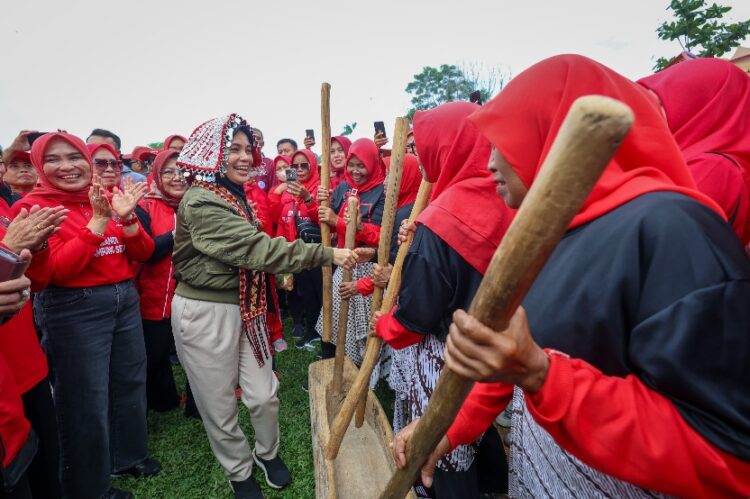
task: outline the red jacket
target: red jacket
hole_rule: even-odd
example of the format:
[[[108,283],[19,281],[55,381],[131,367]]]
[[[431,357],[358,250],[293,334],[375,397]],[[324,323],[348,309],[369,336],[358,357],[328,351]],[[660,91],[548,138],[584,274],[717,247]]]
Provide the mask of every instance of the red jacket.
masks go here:
[[[49,266],[51,274],[50,284],[65,287],[88,287],[113,284],[135,277],[130,260],[142,262],[147,260],[154,251],[154,242],[139,225],[139,231],[131,237],[126,237],[122,226],[113,220],[109,222],[103,236],[95,235],[85,227],[93,216],[90,205],[82,203],[63,203],[64,207],[70,210],[67,220],[62,224],[60,231],[49,239]],[[12,208],[14,214],[18,213],[22,207],[30,208],[24,199],[15,203]],[[60,203],[50,202],[47,206],[56,206]]]
[[[2,459],[2,466],[7,467],[16,457],[26,442],[30,431],[30,424],[24,416],[23,403],[12,373],[5,360],[4,356],[0,354],[0,455]]]
[[[296,208],[297,216],[303,219],[309,219],[317,222],[317,204],[307,205],[299,199],[285,191],[280,194],[272,192],[269,195],[271,210],[270,210],[273,220],[276,225],[275,237],[283,237],[290,241],[297,239],[297,233],[296,222],[294,214]]]
[[[33,319],[33,312],[31,300],[29,300],[18,314],[0,326],[0,353],[7,361],[15,382],[16,386],[20,393],[24,393],[35,386],[48,375],[48,367],[46,358],[40,346]],[[2,223],[0,223],[0,241],[5,236],[6,230]],[[34,259],[44,260],[46,251],[39,254]]]
[[[150,259],[141,267],[136,284],[140,297],[141,316],[144,320],[159,321],[171,317],[171,304],[176,284],[172,259],[172,252],[171,250],[156,260]],[[175,229],[176,215],[175,209],[159,199],[151,198],[142,201],[140,207],[146,214],[150,220],[149,227],[152,238],[156,240],[161,236],[171,233]]]
[[[244,184],[244,188],[248,202],[253,204],[258,218],[262,225],[262,230],[273,237],[274,233],[273,222],[270,212],[269,198],[268,194],[259,187],[256,181],[251,181]]]
[[[525,396],[525,402],[535,421],[549,433],[561,447],[596,469],[638,486],[681,497],[750,497],[750,463],[744,462],[709,443],[687,423],[669,400],[649,388],[633,375],[625,377],[607,376],[583,360],[570,358],[549,349],[550,367],[545,382],[537,393]],[[511,399],[513,386],[499,383],[476,383],[446,435],[452,447],[476,440],[490,425]]]

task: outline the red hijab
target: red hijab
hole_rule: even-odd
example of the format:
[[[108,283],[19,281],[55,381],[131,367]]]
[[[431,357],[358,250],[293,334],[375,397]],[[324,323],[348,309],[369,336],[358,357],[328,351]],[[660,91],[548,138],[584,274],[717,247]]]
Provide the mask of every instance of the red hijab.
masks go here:
[[[165,139],[163,143],[162,150],[168,150],[170,145],[173,140],[178,139],[182,140],[185,145],[187,143],[187,139],[183,136],[179,135],[170,135]]]
[[[635,114],[635,124],[627,136],[572,222],[570,228],[580,226],[605,214],[643,194],[658,191],[672,191],[684,194],[708,206],[723,217],[721,209],[708,197],[698,192],[680,151],[671,134],[654,100],[638,85],[597,62],[579,55],[560,55],[541,61],[515,77],[501,93],[469,118],[501,153],[527,187],[531,186],[573,101],[580,96],[595,94],[611,97],[627,104]]]
[[[508,208],[497,194],[488,169],[490,153],[490,144],[466,118],[480,107],[469,102],[452,102],[427,111],[418,111],[414,117],[414,136],[419,152],[419,158],[429,181],[434,183],[431,203],[416,220],[429,228],[451,247],[479,272],[484,274],[495,251],[512,220],[514,212]]]
[[[150,191],[146,196],[148,198],[159,199],[171,207],[176,207],[180,204],[180,199],[168,194],[164,188],[161,173],[167,161],[173,158],[176,159],[179,155],[179,151],[164,149],[157,154],[153,163],[153,169],[149,177],[151,180],[149,181]]]
[[[356,189],[359,194],[367,192],[382,184],[384,180],[384,168],[377,145],[371,140],[366,138],[362,138],[355,141],[348,150],[345,171],[345,178],[347,182],[352,189]],[[352,157],[356,157],[365,167],[368,173],[368,178],[362,185],[356,185],[348,171],[348,164]]]
[[[345,180],[346,164],[346,160],[343,168],[339,170],[335,170],[331,164],[330,168],[333,175],[331,179],[331,187],[332,189],[339,185],[343,181]],[[350,139],[344,136],[335,136],[331,138],[331,142],[338,142],[341,146],[344,152],[344,155],[347,156],[352,143]]]
[[[120,157],[120,155],[110,144],[102,143],[96,144],[87,144],[86,146],[93,160],[94,154],[100,149],[105,149],[111,153],[117,161]]]
[[[409,204],[414,203],[423,177],[419,169],[419,161],[416,156],[406,153],[404,158],[401,182],[398,195],[397,208],[400,208]],[[383,159],[387,173],[390,170],[391,158],[390,156]]]
[[[305,181],[300,183],[312,196],[316,196],[317,189],[320,184],[319,166],[315,155],[311,150],[306,149],[295,151],[288,162],[291,169],[295,157],[301,154],[306,158],[310,166],[309,172],[310,172],[308,179]]]
[[[84,158],[87,162],[92,176],[93,170],[91,155],[84,141],[73,135],[60,132],[44,134],[33,143],[31,150],[31,160],[38,174],[38,183],[34,190],[24,197],[23,201],[25,205],[39,204],[41,206],[48,206],[63,203],[79,203],[90,204],[88,195],[90,183],[78,191],[68,191],[60,189],[52,184],[44,173],[43,167],[45,153],[51,141],[58,139],[65,141],[76,149]]]
[[[750,205],[747,198],[750,191],[750,77],[732,63],[721,59],[703,58],[689,60],[672,66],[656,74],[639,80],[640,84],[657,94],[666,113],[669,127],[682,151],[699,189],[710,195],[731,214],[735,212],[735,228],[746,245],[750,240]],[[719,174],[727,158],[738,166],[743,182],[737,182],[738,175],[732,175],[730,179]]]

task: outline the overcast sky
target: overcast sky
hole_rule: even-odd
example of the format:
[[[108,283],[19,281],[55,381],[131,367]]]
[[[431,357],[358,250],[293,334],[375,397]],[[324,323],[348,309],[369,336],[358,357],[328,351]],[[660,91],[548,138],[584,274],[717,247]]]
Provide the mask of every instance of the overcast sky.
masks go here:
[[[350,121],[359,124],[354,136],[372,136],[372,121],[384,120],[390,136],[394,118],[405,113],[410,103],[405,87],[424,65],[474,63],[516,74],[541,59],[555,54],[572,52],[587,55],[634,79],[649,73],[656,57],[678,54],[679,44],[659,41],[654,30],[668,16],[666,0],[505,0],[357,1],[213,0],[131,0],[114,2],[103,0],[14,0],[3,2],[0,21],[0,143],[7,145],[21,128],[45,131],[61,128],[84,137],[94,127],[110,128],[122,137],[125,152],[137,145],[160,141],[173,132],[187,135],[203,120],[236,111],[265,132],[267,156],[275,156],[275,140],[286,135],[301,140],[307,127],[320,134],[320,83],[327,80],[332,86],[332,128],[335,136]],[[734,7],[730,20],[750,19],[750,0],[722,0],[722,4]]]

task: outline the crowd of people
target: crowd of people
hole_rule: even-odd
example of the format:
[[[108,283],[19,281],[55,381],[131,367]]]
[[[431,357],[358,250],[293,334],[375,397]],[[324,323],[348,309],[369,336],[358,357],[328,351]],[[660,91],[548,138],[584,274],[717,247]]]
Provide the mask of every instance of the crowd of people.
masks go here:
[[[269,486],[282,489],[293,477],[280,455],[279,398],[274,356],[288,348],[281,317],[290,315],[295,348],[317,351],[321,359],[335,356],[341,303],[349,301],[345,354],[360,365],[369,334],[386,342],[370,385],[385,378],[395,392],[393,458],[399,467],[409,462],[409,442],[445,366],[477,383],[447,433],[424,464],[415,491],[425,498],[479,497],[484,493],[507,493],[513,497],[742,497],[750,495],[750,182],[750,75],[720,59],[692,59],[635,82],[582,55],[547,58],[518,75],[487,105],[456,101],[415,113],[405,150],[388,266],[375,264],[391,160],[384,133],[353,141],[344,135],[331,137],[329,187],[324,187],[313,137],[278,140],[275,159],[264,156],[264,134],[236,113],[208,120],[187,136],[170,135],[158,149],[141,146],[124,155],[118,135],[97,128],[84,140],[69,133],[24,131],[4,150],[0,191],[0,414],[1,498],[125,499],[133,494],[112,487],[111,476],[150,477],[162,471],[147,447],[147,411],[177,411],[182,399],[171,369],[178,361],[186,372],[185,415],[198,418],[237,499],[263,497],[252,471],[256,464]],[[533,183],[573,100],[591,93],[617,99],[632,109],[635,123],[505,330],[495,332],[466,313],[493,255]],[[371,310],[373,289],[387,287],[399,245],[410,239],[397,304],[386,314]],[[333,266],[333,340],[322,342],[322,266]],[[407,221],[422,182],[433,183],[429,204],[413,224]],[[493,423],[503,412],[510,419],[509,460]],[[238,397],[250,412],[256,442],[250,443],[240,427]],[[344,248],[346,227],[356,225],[355,249]],[[358,200],[359,219],[350,220],[345,207],[352,196]],[[322,224],[330,226],[332,248],[320,244]]]

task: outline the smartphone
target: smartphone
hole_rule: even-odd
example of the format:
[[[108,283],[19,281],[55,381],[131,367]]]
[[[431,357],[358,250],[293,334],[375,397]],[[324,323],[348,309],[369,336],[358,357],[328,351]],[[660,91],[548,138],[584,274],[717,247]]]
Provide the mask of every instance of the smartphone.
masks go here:
[[[385,137],[387,137],[385,126],[383,121],[375,121],[374,124],[375,133],[376,135],[380,133]]]
[[[34,132],[28,134],[27,137],[28,142],[30,146],[39,138],[47,133],[48,132]]]
[[[469,99],[471,103],[476,103],[480,105],[482,105],[481,91],[477,90],[472,92],[469,95]]]
[[[314,130],[312,129],[306,129],[305,133],[307,138],[309,138],[315,141],[314,132]]]
[[[290,169],[286,169],[286,177],[287,183],[296,182],[298,179],[297,174],[297,170],[293,168],[288,168]]]
[[[24,261],[16,254],[10,251],[0,247],[0,282],[16,279],[22,276],[27,267],[28,262]]]

